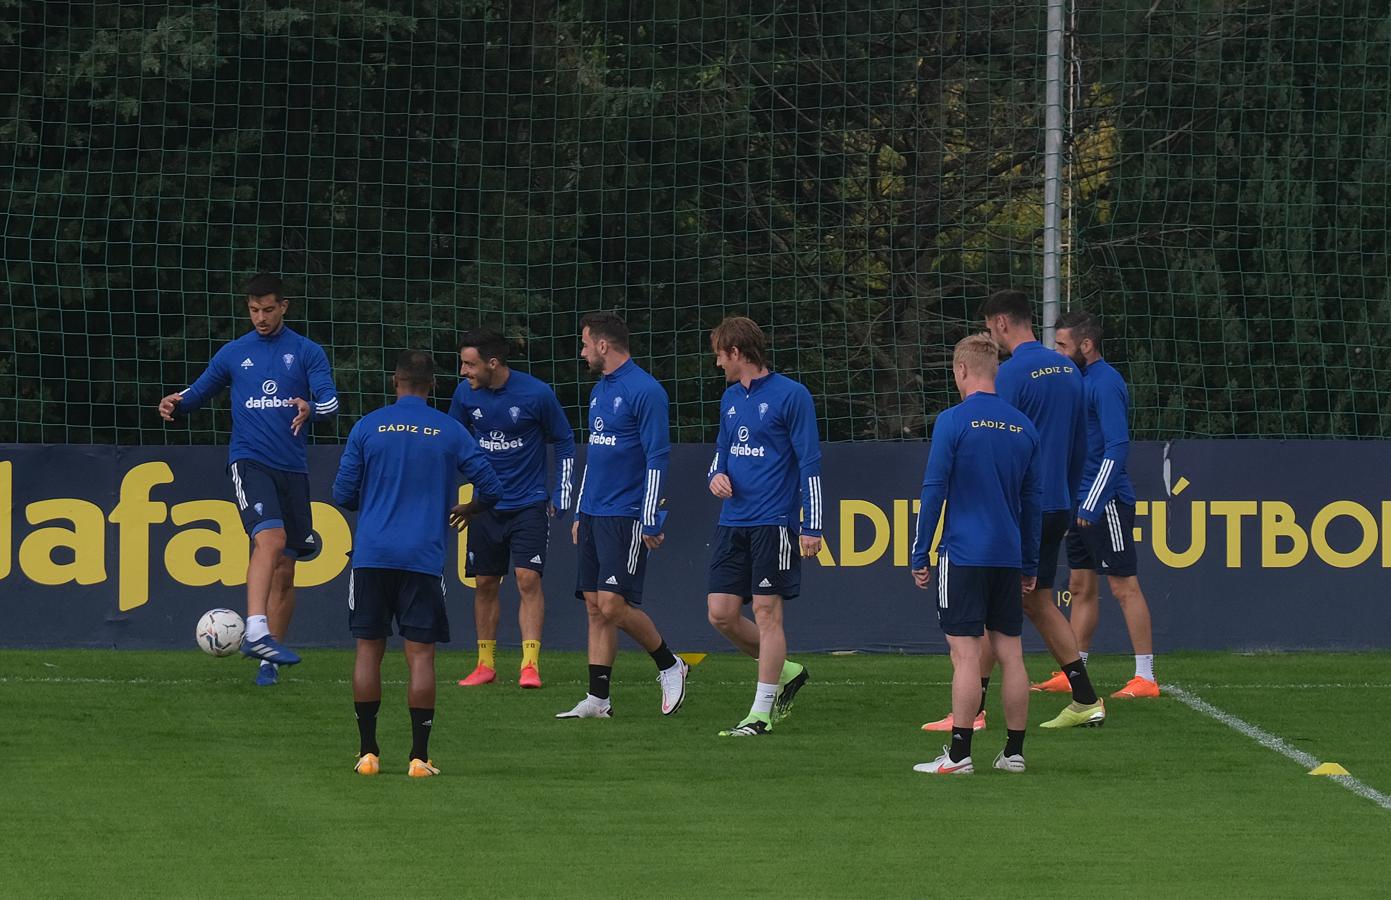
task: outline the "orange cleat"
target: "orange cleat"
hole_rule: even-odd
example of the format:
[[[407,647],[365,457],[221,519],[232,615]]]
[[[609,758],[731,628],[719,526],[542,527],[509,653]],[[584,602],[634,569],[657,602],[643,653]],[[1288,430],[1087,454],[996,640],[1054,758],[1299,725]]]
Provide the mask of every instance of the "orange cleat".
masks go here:
[[[379,758],[376,754],[370,753],[359,755],[354,770],[358,775],[370,776],[377,775],[380,770]]]
[[[479,664],[471,674],[458,682],[458,685],[467,687],[478,686],[491,683],[496,680],[496,674],[495,669]]]
[[[528,665],[521,668],[518,682],[520,687],[527,689],[533,689],[542,687],[542,682],[536,666]]]
[[[1123,687],[1110,696],[1115,699],[1157,698],[1161,695],[1160,689],[1156,682],[1136,675]]]
[[[1050,678],[1042,682],[1031,685],[1031,691],[1036,692],[1071,693],[1072,689],[1070,682],[1065,673],[1055,670]]]
[[[440,770],[432,765],[432,761],[423,761],[419,759],[411,759],[408,771],[408,776],[414,778],[420,778],[436,776],[440,774]]]
[[[942,719],[924,724],[921,730],[935,732],[944,732],[951,731],[953,727],[953,714],[949,714]],[[981,711],[977,716],[973,723],[973,731],[985,730],[986,726],[985,712]]]

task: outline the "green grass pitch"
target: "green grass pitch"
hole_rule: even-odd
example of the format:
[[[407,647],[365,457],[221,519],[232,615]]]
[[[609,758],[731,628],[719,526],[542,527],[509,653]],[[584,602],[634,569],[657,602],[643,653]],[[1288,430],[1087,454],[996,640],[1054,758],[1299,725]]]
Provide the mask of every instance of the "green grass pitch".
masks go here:
[[[702,897],[715,895],[775,897],[1385,896],[1391,813],[1171,698],[1111,703],[1105,728],[1049,734],[1033,728],[1065,701],[1060,695],[1032,695],[1026,774],[1010,775],[987,768],[1004,739],[997,689],[991,686],[990,728],[976,736],[977,774],[957,779],[918,775],[910,766],[936,756],[943,741],[918,729],[947,710],[949,663],[944,657],[804,656],[812,677],[791,718],[765,740],[717,739],[748,708],[755,672],[750,660],[716,653],[693,670],[685,706],[675,717],[661,717],[655,673],[646,656],[625,648],[614,676],[614,720],[558,721],[551,717],[583,696],[583,656],[543,654],[544,690],[524,692],[515,687],[516,651],[499,659],[506,682],[471,691],[452,686],[473,657],[444,652],[432,756],[445,774],[425,781],[404,777],[409,740],[401,654],[389,654],[380,731],[385,772],[374,779],[352,774],[356,742],[349,684],[351,653],[312,650],[277,689],[256,689],[249,662],[188,652],[0,651],[0,895],[17,897],[192,896]],[[1377,792],[1391,794],[1391,653],[1307,654],[1178,654],[1159,657],[1157,674],[1320,759],[1339,762]],[[1097,688],[1114,691],[1131,674],[1127,657],[1095,657]],[[1046,676],[1049,660],[1033,657],[1031,674]]]

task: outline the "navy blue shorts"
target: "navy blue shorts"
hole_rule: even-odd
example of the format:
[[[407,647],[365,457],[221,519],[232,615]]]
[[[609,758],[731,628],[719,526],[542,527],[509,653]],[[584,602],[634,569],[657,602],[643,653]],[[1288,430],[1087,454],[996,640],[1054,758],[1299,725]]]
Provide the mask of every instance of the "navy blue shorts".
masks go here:
[[[593,516],[581,513],[578,517],[578,561],[576,596],[582,600],[585,593],[604,591],[621,595],[630,605],[641,605],[648,550],[643,542],[640,522],[637,518]]]
[[[1043,514],[1036,589],[1052,589],[1055,585],[1059,552],[1065,537],[1074,518],[1070,510],[1049,511]]]
[[[982,636],[986,630],[1009,636],[1019,636],[1022,632],[1023,615],[1021,585],[1021,569],[1015,568],[950,565],[946,553],[939,555],[938,578],[938,608],[939,622],[944,633],[956,636]]]
[[[740,596],[748,604],[754,595],[777,595],[787,600],[800,594],[800,538],[787,527],[779,525],[733,526],[719,525],[716,532],[708,577],[708,592]]]
[[[1073,570],[1090,569],[1107,576],[1126,577],[1138,575],[1137,559],[1133,536],[1135,506],[1112,499],[1103,509],[1103,516],[1091,526],[1083,528],[1074,523],[1068,535],[1067,545],[1069,564]]]
[[[351,573],[348,593],[349,628],[355,638],[366,640],[380,640],[391,636],[393,618],[402,637],[417,643],[449,643],[450,636],[445,603],[445,584],[441,576],[388,568],[354,568]]]
[[[543,573],[548,546],[550,522],[545,502],[523,508],[503,511],[492,508],[473,519],[468,526],[466,567],[466,576],[505,576],[516,569],[528,569]]]
[[[242,459],[231,463],[228,470],[232,481],[234,497],[245,530],[250,537],[267,528],[283,528],[286,533],[286,554],[296,558],[305,558],[317,552],[319,539],[313,533],[308,474],[274,469],[251,460]]]

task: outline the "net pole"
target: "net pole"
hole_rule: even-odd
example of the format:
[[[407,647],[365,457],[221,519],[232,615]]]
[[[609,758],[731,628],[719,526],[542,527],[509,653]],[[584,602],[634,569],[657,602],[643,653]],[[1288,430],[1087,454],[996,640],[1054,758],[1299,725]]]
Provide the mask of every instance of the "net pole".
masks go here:
[[[1054,347],[1054,327],[1059,315],[1060,301],[1061,176],[1063,144],[1063,120],[1062,113],[1063,91],[1062,77],[1063,65],[1065,0],[1047,0],[1047,38],[1046,42],[1043,261],[1042,336],[1045,346]]]

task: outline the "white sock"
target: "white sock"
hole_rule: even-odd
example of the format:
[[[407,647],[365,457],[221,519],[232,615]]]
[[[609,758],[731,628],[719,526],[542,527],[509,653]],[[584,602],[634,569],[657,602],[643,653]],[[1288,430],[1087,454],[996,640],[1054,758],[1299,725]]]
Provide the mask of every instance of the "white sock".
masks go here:
[[[1153,654],[1135,654],[1135,673],[1137,677],[1141,677],[1150,681],[1154,681],[1153,666],[1154,658]]]
[[[603,708],[608,708],[611,704],[610,698],[599,698],[591,694],[587,694],[587,698],[590,702]]]
[[[770,717],[773,704],[778,688],[777,683],[766,683],[758,682],[756,689],[755,699],[751,708],[751,713],[761,714]]]
[[[1083,650],[1079,651],[1079,655],[1082,662],[1085,666],[1088,660],[1088,651]]]
[[[248,616],[246,620],[246,626],[245,639],[249,641],[254,642],[266,637],[269,633],[267,619],[265,615]]]

